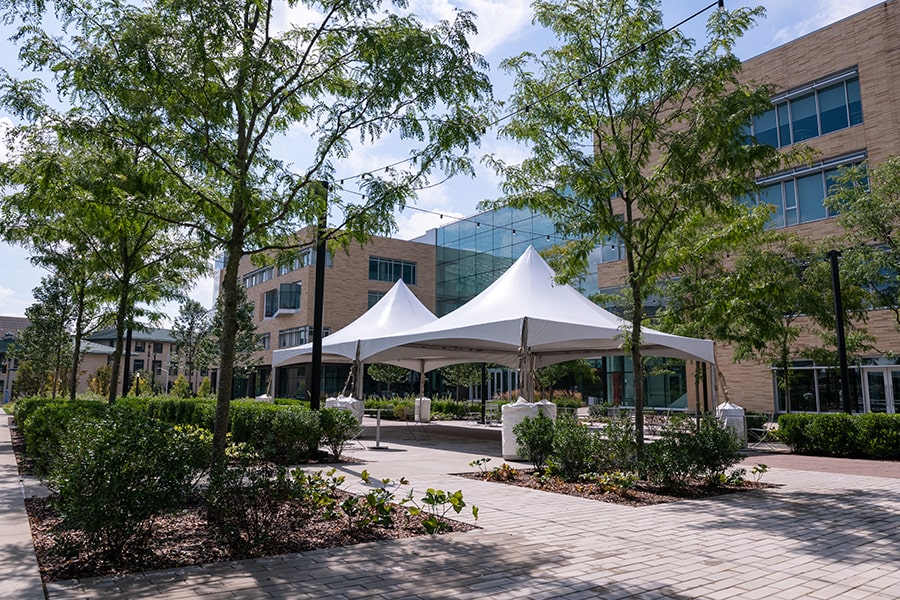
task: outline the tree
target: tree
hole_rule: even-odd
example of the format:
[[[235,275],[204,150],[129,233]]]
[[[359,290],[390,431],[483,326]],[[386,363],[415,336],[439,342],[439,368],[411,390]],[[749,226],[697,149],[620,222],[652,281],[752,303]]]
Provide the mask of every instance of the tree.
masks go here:
[[[586,360],[581,359],[552,364],[538,369],[535,374],[541,395],[548,400],[553,400],[553,387],[565,378],[576,382],[592,383],[597,379],[596,371]]]
[[[746,140],[745,129],[752,116],[769,108],[771,88],[738,81],[740,62],[731,52],[735,41],[761,13],[762,9],[717,10],[707,20],[707,44],[699,48],[677,30],[664,30],[658,0],[609,1],[539,0],[534,3],[535,20],[555,33],[561,44],[537,57],[529,52],[505,61],[503,66],[517,77],[511,103],[515,113],[501,131],[505,136],[530,144],[531,156],[518,166],[489,159],[504,179],[505,197],[499,204],[531,208],[550,216],[561,234],[572,240],[560,248],[559,276],[567,281],[584,274],[588,255],[602,244],[622,245],[625,270],[624,283],[628,292],[626,346],[631,358],[636,382],[644,381],[641,340],[645,301],[655,289],[680,231],[699,214],[733,215],[738,208],[735,199],[754,190],[756,173],[772,171],[786,160],[773,148]],[[636,440],[643,446],[643,385],[635,386]]]
[[[171,333],[177,348],[177,357],[178,363],[190,378],[197,366],[197,360],[206,343],[206,339],[210,334],[211,325],[207,310],[198,301],[187,299],[180,305],[179,314],[175,319]]]
[[[871,168],[866,165],[857,168],[845,170],[838,179],[837,186],[832,188],[826,202],[828,208],[838,213],[838,220],[846,231],[845,248],[841,262],[856,274],[856,279],[869,290],[874,306],[891,309],[897,326],[900,330],[900,240],[900,157],[892,156],[882,163]]]
[[[25,310],[30,323],[21,333],[12,345],[10,354],[22,364],[27,364],[29,369],[33,374],[32,381],[42,382],[33,392],[40,393],[45,389],[54,398],[68,376],[67,362],[73,347],[70,330],[74,316],[72,302],[65,284],[58,277],[48,276],[43,278],[39,287],[34,288],[33,292],[36,302]]]
[[[410,371],[403,367],[380,363],[375,363],[367,366],[367,373],[373,380],[387,384],[387,394],[390,395],[391,384],[398,384],[408,381]]]
[[[45,105],[40,105],[41,124],[15,128],[8,139],[15,150],[1,167],[2,180],[12,191],[0,197],[1,219],[5,239],[22,244],[33,252],[37,263],[58,267],[67,278],[77,305],[76,346],[80,349],[86,311],[96,311],[104,300],[113,304],[116,339],[108,399],[111,404],[117,397],[125,331],[136,326],[139,315],[155,320],[160,315],[146,307],[179,297],[191,281],[208,269],[203,245],[185,229],[168,224],[139,210],[139,203],[156,203],[172,207],[172,181],[167,172],[143,152],[110,142],[101,129],[79,118],[64,118]]]
[[[262,358],[259,352],[261,350],[260,337],[256,329],[255,314],[255,306],[247,297],[245,289],[242,285],[239,289],[239,300],[237,318],[238,328],[235,337],[235,355],[233,365],[234,371],[238,377],[246,377],[257,367],[261,364]],[[196,365],[198,369],[219,368],[221,373],[221,367],[218,361],[224,327],[224,320],[223,295],[220,294],[216,304],[216,308],[208,334],[204,336],[196,356]],[[220,376],[219,383],[219,394],[224,384]],[[233,391],[230,387],[228,391],[230,397]]]
[[[440,371],[442,379],[445,385],[453,389],[455,394],[455,398],[458,402],[461,387],[466,387],[477,384],[481,382],[481,365],[476,363],[465,363],[442,367]]]
[[[667,304],[656,316],[664,329],[680,334],[708,337],[731,344],[735,361],[754,360],[762,364],[775,365],[781,375],[777,383],[784,393],[786,411],[791,411],[790,388],[792,359],[798,356],[814,358],[819,365],[837,364],[834,306],[829,264],[822,249],[792,234],[769,230],[759,230],[753,235],[739,234],[740,243],[727,247],[737,254],[733,257],[717,251],[712,245],[706,253],[700,248],[705,238],[698,236],[693,246],[686,243],[683,251],[698,250],[689,261],[686,257],[680,270],[665,285]],[[847,349],[851,353],[861,352],[870,346],[871,339],[864,327],[866,316],[865,295],[850,277],[842,277],[842,298],[844,308],[850,315]],[[798,347],[797,342],[804,334],[820,342]],[[720,373],[726,397],[727,388]],[[826,239],[824,247],[833,243]]]
[[[292,234],[325,214],[340,215],[339,224],[318,237],[364,241],[373,233],[387,233],[394,227],[393,210],[404,205],[437,168],[451,174],[472,171],[468,148],[477,141],[491,113],[480,104],[491,99],[484,59],[470,51],[466,37],[476,32],[471,12],[457,11],[454,21],[426,27],[412,16],[383,11],[384,6],[405,9],[403,0],[384,5],[380,0],[303,0],[304,18],[318,21],[278,31],[277,15],[296,4],[246,0],[130,3],[114,1],[95,5],[84,0],[57,0],[48,4],[74,34],[49,36],[41,29],[44,1],[6,2],[7,18],[20,23],[23,62],[34,69],[52,67],[60,93],[78,104],[78,109],[106,125],[109,135],[148,150],[183,185],[191,217],[159,213],[151,203],[140,203],[142,210],[200,232],[226,255],[221,287],[223,314],[213,452],[214,463],[224,458],[238,321],[238,265],[244,255],[311,244],[313,240],[291,240]],[[365,199],[360,203],[343,200],[334,185],[326,198],[318,181],[334,182],[334,161],[348,157],[353,135],[368,143],[392,133],[416,143],[407,162],[356,178]],[[272,141],[298,125],[310,129],[313,142],[306,147],[302,167],[280,160],[272,153]],[[10,82],[5,87],[11,104],[27,117],[34,83]]]

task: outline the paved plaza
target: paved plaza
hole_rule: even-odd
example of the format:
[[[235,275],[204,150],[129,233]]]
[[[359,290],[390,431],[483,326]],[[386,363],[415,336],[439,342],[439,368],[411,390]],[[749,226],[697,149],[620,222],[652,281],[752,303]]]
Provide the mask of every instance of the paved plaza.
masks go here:
[[[364,462],[338,465],[352,483],[364,468],[374,477],[407,478],[414,489],[462,489],[466,501],[480,506],[478,530],[441,536],[369,543],[348,547],[123,576],[41,584],[22,500],[30,484],[18,480],[5,417],[0,416],[0,561],[3,571],[0,599],[144,598],[453,599],[561,598],[780,599],[900,599],[900,464],[767,454],[747,457],[746,467],[762,462],[771,467],[762,480],[778,486],[767,490],[635,508],[456,477],[452,474],[469,471],[473,459],[489,457],[488,468],[501,465],[499,429],[470,425],[465,431],[435,424],[425,429],[385,424],[377,450],[373,428],[348,453]]]

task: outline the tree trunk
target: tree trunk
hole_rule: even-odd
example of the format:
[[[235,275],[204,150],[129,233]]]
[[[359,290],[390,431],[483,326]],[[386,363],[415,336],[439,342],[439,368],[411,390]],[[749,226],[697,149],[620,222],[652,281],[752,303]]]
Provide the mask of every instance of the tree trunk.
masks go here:
[[[70,400],[75,400],[77,391],[78,375],[78,371],[81,361],[81,347],[84,323],[85,301],[85,285],[83,284],[78,287],[76,295],[76,317],[74,339],[74,346],[72,362],[72,372],[70,376],[69,393]]]
[[[127,306],[127,292],[124,288],[119,300],[116,317],[116,328],[115,349],[113,354],[112,369],[110,376],[108,399],[109,404],[114,404],[116,400],[123,349],[123,341],[124,337]]]
[[[220,341],[219,376],[213,435],[212,462],[213,469],[224,461],[233,383],[237,329],[238,285],[238,270],[243,251],[243,228],[235,224],[231,242],[226,250],[228,254],[221,288],[222,332]]]

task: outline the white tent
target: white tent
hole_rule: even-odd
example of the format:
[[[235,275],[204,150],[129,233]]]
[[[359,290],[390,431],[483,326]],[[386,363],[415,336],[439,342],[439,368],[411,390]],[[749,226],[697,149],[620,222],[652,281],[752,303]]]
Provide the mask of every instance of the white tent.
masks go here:
[[[414,359],[436,363],[442,359],[446,365],[455,362],[491,362],[524,369],[526,377],[535,368],[577,358],[592,358],[623,353],[624,335],[629,329],[629,323],[596,305],[572,287],[555,283],[554,272],[533,247],[529,247],[521,257],[495,282],[468,303],[441,318],[404,332],[382,337],[369,335],[359,343],[361,355],[371,362],[384,362]],[[641,346],[646,355],[715,362],[712,341],[671,335],[650,329],[642,329]]]
[[[367,356],[360,351],[360,340],[385,336],[409,329],[438,320],[436,316],[424,306],[402,281],[398,280],[388,293],[365,313],[343,328],[322,339],[322,361],[329,363],[354,363],[357,374]],[[273,354],[273,367],[311,361],[312,353],[312,342],[299,346],[275,350]],[[424,364],[420,358],[404,358],[395,360],[387,359],[378,362],[385,362],[421,372],[452,363],[446,360],[435,363]],[[358,384],[363,378],[356,378]]]
[[[388,293],[365,313],[349,324],[336,332],[323,338],[322,345],[323,361],[345,363],[357,358],[366,359],[365,355],[359,354],[359,340],[385,336],[408,330],[437,320],[436,316],[412,293],[402,280],[398,280]],[[273,366],[311,361],[312,342],[298,346],[275,350],[273,354]],[[402,361],[391,363],[418,369],[418,361],[408,361],[408,365]]]

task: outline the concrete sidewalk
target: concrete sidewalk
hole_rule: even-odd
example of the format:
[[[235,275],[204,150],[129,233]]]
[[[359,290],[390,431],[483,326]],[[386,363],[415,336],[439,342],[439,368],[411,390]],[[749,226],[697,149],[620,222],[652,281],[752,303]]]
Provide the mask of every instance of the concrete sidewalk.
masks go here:
[[[462,489],[467,502],[480,506],[479,530],[436,537],[380,542],[245,561],[182,568],[159,572],[47,584],[48,598],[372,598],[376,599],[505,598],[704,598],[800,598],[897,599],[900,589],[900,464],[858,461],[856,473],[871,468],[885,477],[839,472],[846,467],[827,469],[829,459],[772,455],[747,457],[748,468],[762,461],[771,467],[763,481],[779,484],[774,489],[638,508],[616,505],[457,477],[451,474],[473,470],[471,460],[490,457],[489,468],[502,464],[497,429],[478,428],[479,437],[451,435],[451,426],[432,426],[421,430],[386,424],[381,433],[382,450],[374,450],[374,433],[348,451],[366,463],[339,465],[350,483],[365,468],[373,477],[408,478],[413,489]],[[37,566],[12,561],[5,544],[0,551],[5,580],[10,572],[34,583]],[[40,591],[40,582],[19,589]],[[21,511],[5,518],[25,521]]]

